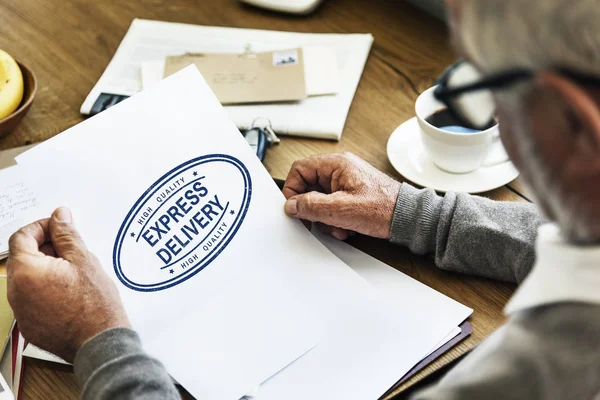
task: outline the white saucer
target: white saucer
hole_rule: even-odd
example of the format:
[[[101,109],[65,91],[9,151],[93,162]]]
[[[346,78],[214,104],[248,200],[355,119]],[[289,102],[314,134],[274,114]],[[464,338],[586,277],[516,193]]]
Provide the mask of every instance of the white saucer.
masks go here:
[[[423,187],[432,188],[440,192],[455,191],[471,193],[479,193],[489,191],[505,185],[515,179],[519,174],[513,164],[509,161],[489,167],[483,167],[473,172],[462,174],[455,174],[444,171],[435,166],[426,153],[421,143],[420,133],[417,119],[413,117],[396,128],[388,140],[387,149],[388,158],[395,169],[408,180]]]

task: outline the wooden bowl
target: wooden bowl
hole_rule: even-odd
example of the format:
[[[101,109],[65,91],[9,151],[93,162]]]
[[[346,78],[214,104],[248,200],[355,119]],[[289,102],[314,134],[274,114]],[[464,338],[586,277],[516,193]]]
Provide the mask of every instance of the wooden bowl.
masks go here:
[[[24,83],[24,87],[23,98],[18,108],[10,115],[0,120],[0,137],[14,130],[29,110],[31,106],[37,90],[37,81],[33,72],[27,67],[21,63],[17,62],[22,72]]]

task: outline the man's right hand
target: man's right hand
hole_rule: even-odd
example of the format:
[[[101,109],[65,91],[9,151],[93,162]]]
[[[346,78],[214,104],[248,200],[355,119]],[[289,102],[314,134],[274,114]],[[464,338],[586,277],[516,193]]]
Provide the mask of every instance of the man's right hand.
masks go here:
[[[25,339],[69,362],[73,361],[78,350],[85,341],[106,330],[117,327],[129,327],[130,325],[115,284],[103,270],[97,258],[89,252],[74,226],[70,211],[65,208],[59,208],[52,214],[51,218],[35,222],[21,229],[12,236],[9,243],[10,254],[7,265],[8,275],[8,298],[21,332]]]
[[[321,223],[321,229],[343,241],[353,232],[375,237],[389,239],[394,210],[401,184],[353,154],[345,153],[343,154],[321,155],[298,161],[293,164],[285,183],[283,193],[287,199],[285,210],[288,215],[295,218]]]

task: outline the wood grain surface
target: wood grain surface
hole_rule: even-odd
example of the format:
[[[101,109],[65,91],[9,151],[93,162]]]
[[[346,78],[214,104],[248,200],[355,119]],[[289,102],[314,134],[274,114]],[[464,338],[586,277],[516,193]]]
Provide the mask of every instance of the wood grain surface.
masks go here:
[[[265,166],[274,177],[284,178],[293,161],[313,154],[352,151],[399,180],[404,180],[393,169],[386,156],[386,142],[394,128],[414,115],[414,102],[419,92],[431,86],[434,79],[454,58],[444,24],[401,0],[329,0],[313,15],[306,17],[285,16],[242,5],[234,0],[137,0],[126,2],[107,0],[94,2],[87,0],[3,0],[0,4],[0,47],[31,68],[37,76],[39,83],[38,93],[30,112],[15,131],[0,139],[0,150],[45,140],[83,120],[78,109],[111,58],[133,18],[144,18],[197,24],[306,32],[373,33],[375,42],[360,83],[340,142],[292,138],[282,138],[281,144],[268,150]],[[445,272],[436,268],[429,257],[414,256],[407,250],[370,238],[358,237],[351,240],[352,244],[392,266],[475,310],[471,320],[474,334],[399,389],[413,384],[425,375],[477,345],[503,322],[502,308],[514,289],[512,285]],[[80,395],[70,368],[39,361],[26,360],[23,390],[23,399],[75,399]],[[527,201],[528,196],[519,179],[509,185],[484,194],[492,199],[510,201]]]

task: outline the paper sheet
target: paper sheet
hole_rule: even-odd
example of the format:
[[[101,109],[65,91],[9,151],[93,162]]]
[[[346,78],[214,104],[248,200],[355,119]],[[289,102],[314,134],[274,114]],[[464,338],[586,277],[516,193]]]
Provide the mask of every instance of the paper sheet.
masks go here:
[[[81,234],[117,284],[133,326],[140,334],[147,350],[164,362],[171,374],[197,398],[238,399],[248,388],[258,384],[316,345],[323,330],[323,319],[303,304],[308,282],[294,275],[302,274],[303,260],[286,261],[290,243],[281,243],[281,252],[274,252],[269,244],[259,240],[253,231],[265,221],[285,220],[283,214],[267,217],[267,209],[283,209],[283,204],[268,207],[274,200],[264,190],[265,184],[277,188],[194,67],[176,74],[155,87],[43,143],[17,158],[18,163],[45,169],[44,174],[36,183],[42,196],[41,208],[48,214],[60,204],[71,207]],[[155,248],[149,244],[162,234],[149,228],[161,229],[166,236],[183,230],[183,223],[196,232],[192,244],[185,249],[186,256],[164,268],[157,249],[166,250],[175,241],[165,238]],[[195,203],[194,213],[166,227],[157,220],[167,215],[167,207],[160,208],[163,201],[171,208],[177,203],[188,210]],[[302,246],[310,246],[302,229],[291,222],[273,228],[277,236],[292,238]],[[306,255],[316,264],[327,262],[327,250],[318,249]],[[347,275],[361,287],[364,283],[350,271]],[[218,201],[226,212],[218,207],[207,208],[209,201]],[[149,217],[144,211],[154,207],[156,217]],[[145,199],[145,208],[138,211],[139,199]],[[190,191],[190,200],[178,200]],[[179,185],[187,187],[176,195]],[[256,256],[240,258],[241,253]],[[187,240],[180,233],[177,240]],[[143,286],[153,284],[146,292]]]
[[[0,348],[4,351],[10,337],[10,334],[14,325],[14,315],[12,310],[8,302],[7,295],[7,276],[0,276],[0,342],[2,345]]]
[[[472,313],[471,309],[428,287],[353,247],[343,242],[313,230],[316,237],[331,251],[377,289],[384,300],[381,305],[388,319],[400,322],[404,328],[402,332],[395,334],[397,343],[389,344],[390,339],[382,332],[382,325],[364,315],[351,327],[362,333],[361,340],[351,343],[346,341],[347,331],[332,332],[318,347],[262,385],[257,400],[332,398],[348,400],[375,399],[382,395],[402,376],[421,360],[456,335],[457,326]],[[432,343],[428,350],[421,346],[426,342]]]
[[[461,327],[457,327],[454,329],[443,339],[435,346],[431,350],[426,356],[427,357],[434,353],[435,351],[454,338],[461,333]]]
[[[11,166],[16,165],[16,161],[14,159],[17,155],[29,149],[33,148],[36,145],[34,144],[4,150],[0,150],[0,170]]]
[[[423,320],[424,326],[432,326],[438,324],[445,326],[447,330],[446,334],[459,325],[471,314],[473,310],[442,294],[378,260],[344,242],[318,232],[313,232],[326,247],[378,290],[390,304],[394,313],[400,315],[419,315]]]
[[[70,364],[59,357],[40,348],[30,343],[28,343],[25,347],[23,351],[23,356],[52,362],[69,365]]]
[[[227,111],[230,117],[240,129],[248,129],[257,117],[269,118],[275,131],[279,134],[289,134],[336,140],[340,139],[346,118],[374,38],[368,34],[312,34],[201,26],[135,19],[107,68],[82,105],[81,110],[82,114],[89,114],[100,93],[106,93],[130,96],[141,90],[140,70],[142,63],[162,61],[167,55],[206,52],[242,53],[249,44],[255,52],[279,50],[310,46],[323,46],[335,49],[339,79],[337,95],[312,97],[297,103],[283,103],[228,106]],[[308,90],[316,84],[309,84]]]
[[[13,374],[12,355],[12,335],[9,335],[7,342],[0,360],[0,373],[4,379],[7,383],[10,390],[12,390],[12,378]]]
[[[21,394],[21,388],[23,381],[23,361],[22,352],[25,344],[25,340],[18,330],[16,327],[16,334],[13,330],[12,342],[13,346],[16,346],[16,349],[13,349],[14,358],[13,375],[13,380],[11,389],[15,396],[15,397],[19,398]],[[1,396],[0,400],[3,400]]]
[[[7,383],[2,375],[0,375],[0,400],[14,400],[14,396],[9,387]]]
[[[30,221],[31,215],[37,210],[37,196],[29,186],[23,175],[23,168],[19,166],[11,166],[11,167],[0,170],[0,259],[5,258],[8,254],[8,243],[10,236],[24,225]]]
[[[338,93],[340,84],[339,81],[339,70],[337,56],[335,48],[324,46],[303,46],[306,87],[308,96],[313,96],[326,95]]]

